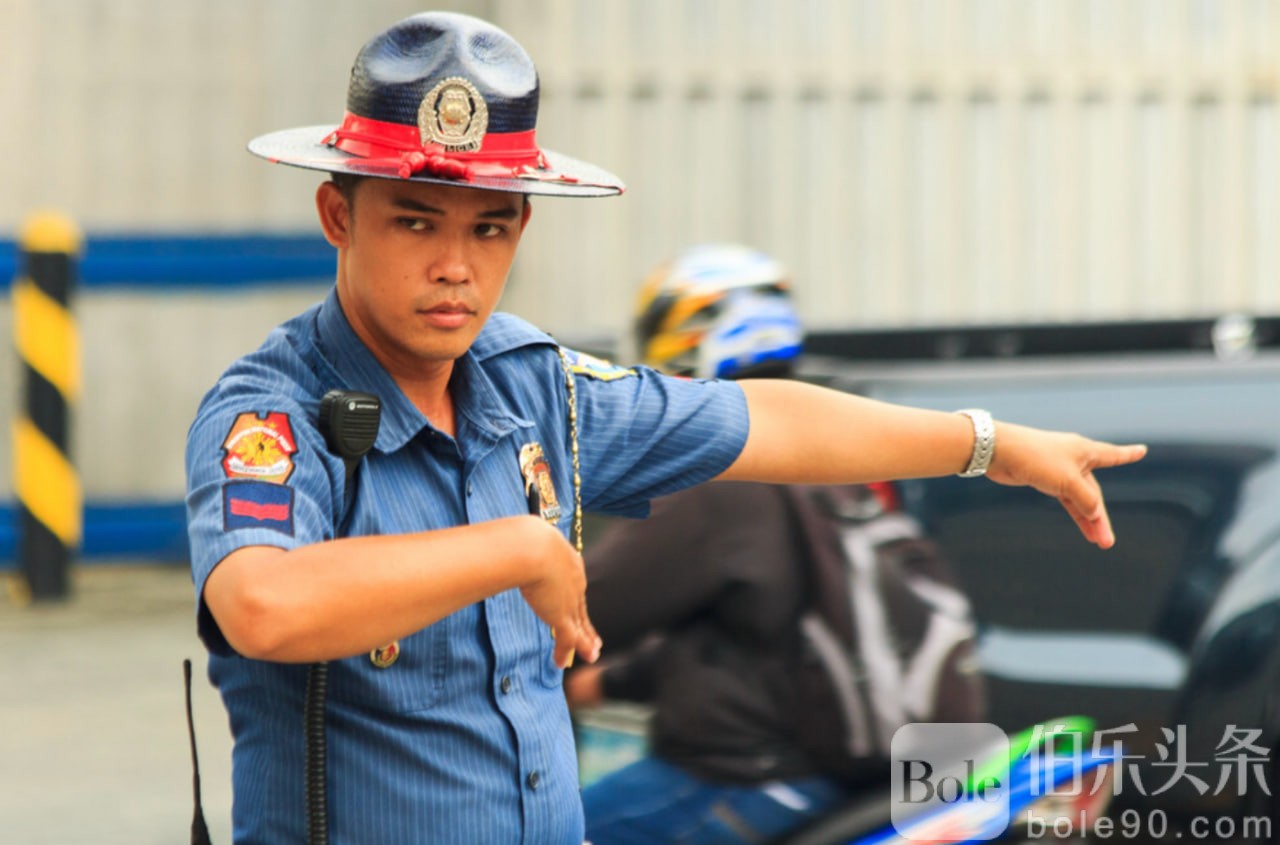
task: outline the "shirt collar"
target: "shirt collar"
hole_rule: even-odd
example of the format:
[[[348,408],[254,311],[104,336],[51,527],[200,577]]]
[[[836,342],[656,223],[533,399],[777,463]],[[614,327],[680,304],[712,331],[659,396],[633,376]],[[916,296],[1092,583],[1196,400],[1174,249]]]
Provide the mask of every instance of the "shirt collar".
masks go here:
[[[394,380],[352,329],[339,302],[335,285],[319,308],[316,325],[318,351],[343,387],[373,393],[382,399],[382,415],[375,448],[384,453],[396,451],[424,429],[432,427],[430,421],[408,400]],[[455,364],[450,387],[453,393],[460,442],[476,437],[483,441],[493,442],[518,427],[531,427],[533,423],[516,414],[499,393],[472,351],[468,350]]]

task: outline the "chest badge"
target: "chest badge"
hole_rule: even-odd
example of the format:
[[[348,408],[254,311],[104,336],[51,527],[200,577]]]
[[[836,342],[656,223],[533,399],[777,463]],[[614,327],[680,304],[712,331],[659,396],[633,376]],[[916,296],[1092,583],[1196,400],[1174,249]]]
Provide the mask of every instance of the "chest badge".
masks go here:
[[[536,442],[530,442],[521,447],[519,459],[521,472],[524,478],[524,487],[531,514],[538,515],[549,522],[554,523],[559,519],[561,512],[549,466],[540,444]]]
[[[376,667],[380,669],[384,669],[389,667],[396,662],[400,654],[400,647],[398,641],[394,641],[384,646],[372,650],[369,655],[371,663]]]

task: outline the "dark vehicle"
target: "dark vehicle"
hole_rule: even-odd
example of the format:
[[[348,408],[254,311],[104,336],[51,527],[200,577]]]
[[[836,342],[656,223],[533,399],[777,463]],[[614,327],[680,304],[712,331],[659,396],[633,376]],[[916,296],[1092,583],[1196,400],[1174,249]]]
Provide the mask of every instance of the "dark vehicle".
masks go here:
[[[980,624],[979,660],[988,681],[992,721],[1009,731],[1065,713],[1086,713],[1107,729],[1103,741],[1124,743],[1112,807],[1113,836],[1140,840],[1173,837],[1236,841],[1280,841],[1280,775],[1276,750],[1280,735],[1280,319],[1216,321],[816,334],[807,341],[806,377],[838,388],[906,404],[950,410],[979,405],[1000,419],[1151,446],[1148,458],[1135,466],[1099,473],[1119,542],[1107,552],[1088,545],[1056,502],[1025,489],[952,478],[903,483],[903,500],[950,555]]]

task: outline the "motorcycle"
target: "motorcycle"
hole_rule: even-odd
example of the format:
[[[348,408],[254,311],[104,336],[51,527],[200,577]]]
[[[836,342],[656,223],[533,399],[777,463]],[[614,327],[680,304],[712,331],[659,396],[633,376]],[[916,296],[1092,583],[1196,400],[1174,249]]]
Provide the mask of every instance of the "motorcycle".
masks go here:
[[[918,845],[922,843],[967,843],[993,841],[1081,840],[1092,832],[1108,806],[1120,748],[1091,746],[1095,724],[1091,718],[1071,716],[1039,722],[1009,737],[1007,747],[974,751],[975,763],[962,791],[947,803],[932,805],[916,813],[894,812],[894,792],[890,787],[861,793],[847,804],[804,827],[775,840],[772,845]],[[627,763],[644,753],[643,709],[623,707],[578,722],[580,767],[588,780]],[[978,800],[985,785],[1001,784],[1004,796],[998,801]]]
[[[1109,802],[1119,749],[1089,747],[1095,725],[1088,717],[1071,716],[1035,724],[1009,737],[1008,748],[976,755],[979,760],[961,793],[950,801],[913,814],[894,812],[893,796],[888,790],[864,796],[807,827],[784,837],[774,845],[872,845],[936,843],[974,843],[994,840],[1019,841],[1082,839],[1093,831]],[[1004,786],[1002,801],[981,800],[984,784],[999,784]]]

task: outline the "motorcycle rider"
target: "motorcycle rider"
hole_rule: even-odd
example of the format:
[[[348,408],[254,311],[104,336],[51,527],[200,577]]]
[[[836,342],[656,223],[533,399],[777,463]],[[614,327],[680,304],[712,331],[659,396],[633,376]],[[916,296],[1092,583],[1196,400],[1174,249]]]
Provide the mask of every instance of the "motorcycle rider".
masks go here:
[[[797,701],[779,671],[793,657],[808,586],[800,529],[779,486],[753,483],[723,483],[696,487],[655,501],[648,520],[615,522],[585,550],[589,605],[606,647],[601,664],[580,667],[566,676],[568,702],[577,708],[614,698],[651,704],[650,755],[608,775],[583,790],[588,839],[595,845],[622,843],[751,843],[777,837],[831,811],[863,788],[889,782],[887,759],[869,760],[853,778],[838,778],[808,752],[796,736],[797,721],[813,716],[812,702]],[[642,363],[674,374],[698,378],[789,377],[802,348],[802,326],[791,300],[787,269],[769,255],[737,244],[706,244],[691,248],[649,274],[636,299],[635,340]],[[891,487],[870,484],[859,492],[892,509]]]

